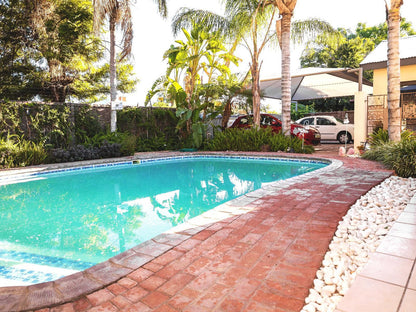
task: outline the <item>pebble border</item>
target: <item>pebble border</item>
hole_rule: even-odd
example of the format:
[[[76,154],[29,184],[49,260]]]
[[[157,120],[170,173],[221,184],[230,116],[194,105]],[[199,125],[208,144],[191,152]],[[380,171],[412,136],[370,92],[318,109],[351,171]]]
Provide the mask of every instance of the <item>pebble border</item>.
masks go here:
[[[368,262],[371,254],[375,252],[382,241],[406,207],[416,193],[416,179],[411,178],[405,179],[393,175],[371,190],[357,201],[339,223],[338,227],[326,253],[321,267],[317,272],[314,282],[314,288],[310,289],[309,295],[305,300],[305,305],[301,312],[333,312],[357,276]]]

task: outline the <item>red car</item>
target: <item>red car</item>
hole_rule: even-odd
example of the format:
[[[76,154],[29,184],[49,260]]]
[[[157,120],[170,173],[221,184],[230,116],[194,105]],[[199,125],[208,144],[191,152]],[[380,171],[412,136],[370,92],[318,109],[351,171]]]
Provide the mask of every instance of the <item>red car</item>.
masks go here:
[[[298,136],[301,140],[303,135],[303,137],[305,144],[312,145],[317,145],[321,142],[321,137],[320,132],[316,129],[312,127],[306,127],[300,124],[292,123],[291,126],[291,135]],[[282,130],[282,124],[280,120],[276,117],[272,115],[268,114],[261,114],[260,119],[260,125],[262,128],[271,127],[273,132],[277,133]],[[248,128],[252,127],[253,123],[253,115],[242,115],[237,118],[229,128]]]

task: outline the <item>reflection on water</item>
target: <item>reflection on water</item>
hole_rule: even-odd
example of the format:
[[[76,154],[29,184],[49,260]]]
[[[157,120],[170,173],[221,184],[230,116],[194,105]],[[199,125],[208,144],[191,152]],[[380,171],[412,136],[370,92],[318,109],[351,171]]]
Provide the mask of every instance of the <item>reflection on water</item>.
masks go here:
[[[268,161],[254,161],[215,159],[202,159],[138,165],[125,167],[46,175],[44,179],[15,184],[0,186],[0,216],[1,220],[0,243],[0,250],[4,250],[63,258],[88,263],[98,263],[159,234],[226,201],[259,188],[265,183],[283,179],[322,167],[324,165]]]

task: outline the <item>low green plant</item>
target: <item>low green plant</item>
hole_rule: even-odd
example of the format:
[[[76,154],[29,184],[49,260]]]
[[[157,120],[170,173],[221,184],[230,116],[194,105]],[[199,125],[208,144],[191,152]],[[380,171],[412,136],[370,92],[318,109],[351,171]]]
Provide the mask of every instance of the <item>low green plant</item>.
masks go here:
[[[228,150],[237,151],[266,151],[264,150],[273,151],[289,151],[297,153],[311,153],[315,150],[312,146],[304,145],[300,139],[296,137],[286,136],[281,133],[276,134],[271,131],[271,129],[257,129],[253,128],[249,129],[240,129],[230,128],[220,132],[215,132],[214,138],[205,144],[205,149],[212,151],[224,151]]]
[[[139,152],[160,151],[165,150],[173,150],[178,149],[178,142],[175,140],[167,141],[165,136],[157,136],[152,139],[148,139],[139,137],[137,141],[137,145],[136,150]]]
[[[105,132],[99,133],[90,138],[86,138],[84,145],[88,147],[89,146],[96,147],[100,147],[104,144],[107,143],[120,144],[120,149],[121,155],[126,156],[133,155],[136,150],[137,140],[135,136],[127,132],[109,132]]]
[[[177,133],[175,128],[178,122],[178,119],[175,114],[175,111],[171,109],[161,108],[153,108],[149,107],[145,108],[141,107],[139,108],[134,107],[130,108],[126,108],[117,112],[117,122],[118,132],[128,132],[137,137],[136,147],[136,151],[154,151],[171,149],[169,150],[177,149],[180,144],[179,136]]]
[[[383,163],[388,169],[395,170],[397,175],[405,178],[412,177],[416,177],[416,137],[412,131],[406,131],[402,134],[400,142],[392,142],[390,141],[373,145],[371,145],[371,149],[365,152],[362,157],[365,159],[379,161]]]
[[[36,143],[22,139],[16,135],[7,135],[6,138],[0,138],[0,168],[8,168],[21,167],[33,165],[37,165],[43,163],[47,157],[47,152],[44,147],[42,143]]]
[[[385,156],[384,162],[389,168],[394,170],[400,177],[406,177],[404,178],[412,177],[416,177],[416,140],[412,139],[406,140],[406,139],[392,145],[389,151]]]
[[[103,127],[100,123],[98,119],[97,113],[92,110],[90,106],[80,106],[76,108],[74,114],[74,131],[75,140],[78,144],[82,144],[90,138],[104,131]]]
[[[105,158],[118,157],[122,155],[121,150],[121,145],[116,143],[112,143],[104,142],[100,147],[92,146],[76,145],[66,149],[62,148],[52,149],[47,160],[51,163],[58,163],[79,161],[97,159]]]
[[[371,146],[379,146],[389,142],[389,140],[388,131],[381,128],[377,128],[373,133],[369,135],[369,142]]]

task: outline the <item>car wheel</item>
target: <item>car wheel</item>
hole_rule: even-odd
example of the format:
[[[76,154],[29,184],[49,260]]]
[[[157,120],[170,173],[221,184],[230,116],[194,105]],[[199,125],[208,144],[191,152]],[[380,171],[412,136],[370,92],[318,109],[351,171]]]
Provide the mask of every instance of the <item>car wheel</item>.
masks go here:
[[[338,141],[342,144],[348,143],[349,142],[352,140],[352,137],[350,133],[348,132],[343,131],[343,132],[338,133],[337,138]]]

